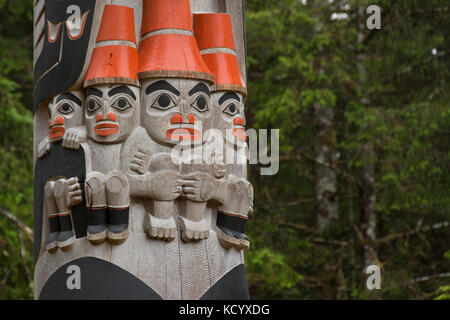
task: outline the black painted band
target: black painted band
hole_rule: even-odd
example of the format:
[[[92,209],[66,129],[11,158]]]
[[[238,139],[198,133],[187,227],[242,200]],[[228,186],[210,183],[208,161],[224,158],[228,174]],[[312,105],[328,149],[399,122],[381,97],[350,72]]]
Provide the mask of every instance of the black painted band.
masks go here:
[[[67,213],[65,214],[58,215],[58,219],[60,224],[61,231],[72,231],[72,224],[70,214]]]
[[[112,208],[108,208],[108,218],[109,224],[113,225],[117,225],[128,224],[129,218],[129,207],[125,208],[118,209]]]
[[[216,226],[221,227],[235,231],[240,233],[244,233],[245,231],[245,224],[247,220],[247,219],[237,216],[224,213],[219,211],[217,214],[217,221]]]
[[[61,231],[60,230],[60,227],[58,219],[58,216],[53,216],[48,218],[49,224],[50,233],[57,232]]]
[[[107,208],[90,208],[92,209],[88,209],[88,224],[91,225],[106,225],[107,223]]]

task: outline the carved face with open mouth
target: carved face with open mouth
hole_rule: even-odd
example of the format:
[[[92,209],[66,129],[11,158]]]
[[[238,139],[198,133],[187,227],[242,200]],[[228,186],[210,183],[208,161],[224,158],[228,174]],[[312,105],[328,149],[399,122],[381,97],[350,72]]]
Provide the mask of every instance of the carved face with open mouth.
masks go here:
[[[203,81],[187,79],[166,79],[151,79],[143,80],[142,85],[142,119],[143,125],[152,139],[159,143],[173,145],[177,144],[181,140],[201,141],[204,132],[211,127],[210,87],[208,83]]]
[[[228,91],[229,92],[219,91],[212,94],[212,102],[214,106],[214,123],[217,129],[221,130],[227,142],[231,143],[238,147],[240,147],[244,145],[247,139],[245,128],[246,123],[244,109],[243,97],[241,93]]]
[[[84,95],[83,91],[72,91],[55,96],[50,102],[48,106],[49,120],[49,137],[51,142],[56,142],[61,141],[65,133],[66,129],[83,125],[83,107]]]
[[[87,94],[85,111],[87,135],[93,140],[100,143],[117,143],[121,142],[129,136],[135,127],[138,121],[138,114],[137,110],[139,101],[139,88],[131,85],[106,85],[96,85],[87,89]]]

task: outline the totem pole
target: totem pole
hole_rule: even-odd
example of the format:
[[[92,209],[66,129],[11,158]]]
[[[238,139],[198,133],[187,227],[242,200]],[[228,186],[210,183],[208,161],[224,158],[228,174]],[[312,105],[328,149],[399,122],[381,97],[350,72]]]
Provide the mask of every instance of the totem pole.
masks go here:
[[[34,58],[34,124],[35,184],[34,205],[35,225],[35,299],[249,299],[244,264],[244,252],[251,246],[243,227],[253,207],[253,188],[246,178],[246,145],[244,103],[247,93],[245,82],[245,41],[242,0],[35,0]],[[211,148],[215,150],[211,162],[203,153]],[[220,140],[211,138],[214,131],[219,133]],[[244,161],[225,161],[232,158]]]

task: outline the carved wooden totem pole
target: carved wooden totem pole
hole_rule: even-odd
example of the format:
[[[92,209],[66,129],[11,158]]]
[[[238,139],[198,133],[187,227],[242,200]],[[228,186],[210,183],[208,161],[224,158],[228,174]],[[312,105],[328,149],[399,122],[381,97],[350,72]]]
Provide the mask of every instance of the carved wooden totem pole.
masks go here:
[[[34,136],[35,174],[34,196],[35,262],[35,299],[249,299],[244,264],[244,252],[251,246],[243,228],[253,207],[253,189],[246,176],[246,144],[244,105],[247,92],[245,82],[245,34],[243,0],[35,0],[34,61]]]

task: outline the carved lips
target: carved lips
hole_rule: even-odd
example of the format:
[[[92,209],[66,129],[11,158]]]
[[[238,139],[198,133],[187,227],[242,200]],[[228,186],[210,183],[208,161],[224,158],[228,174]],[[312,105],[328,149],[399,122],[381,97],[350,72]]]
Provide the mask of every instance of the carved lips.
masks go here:
[[[54,120],[53,125],[50,119],[49,126],[50,130],[49,135],[50,141],[54,142],[58,140],[64,135],[65,131],[65,126],[64,128],[65,121],[64,117],[60,116],[59,116]]]
[[[183,116],[179,113],[175,113],[172,117],[170,121],[170,125],[168,130],[166,131],[166,135],[168,139],[173,140],[201,140],[201,132],[195,129],[194,128],[195,119],[194,115],[190,114],[188,118],[189,122],[185,122]]]
[[[105,137],[119,132],[119,125],[117,122],[117,118],[115,114],[116,113],[111,112],[106,115],[106,119],[103,119],[102,114],[98,113],[96,117],[96,121],[98,124],[94,127],[94,131],[97,135]]]
[[[245,130],[245,124],[243,119],[239,117],[233,119],[233,124],[232,135],[244,141],[248,140],[247,139],[246,133]]]

